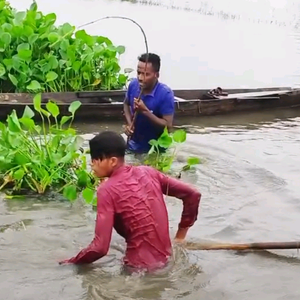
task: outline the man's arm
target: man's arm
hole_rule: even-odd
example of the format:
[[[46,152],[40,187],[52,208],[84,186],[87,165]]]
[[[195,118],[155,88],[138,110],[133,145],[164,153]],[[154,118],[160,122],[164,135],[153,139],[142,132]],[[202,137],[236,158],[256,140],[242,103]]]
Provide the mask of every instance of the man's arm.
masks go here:
[[[174,108],[174,95],[173,91],[168,91],[170,92],[167,92],[161,104],[160,105],[159,112],[162,117],[160,118],[155,115],[149,110],[148,109],[144,111],[143,110],[143,114],[149,118],[152,122],[158,126],[163,127],[168,127],[169,131],[171,129],[173,124]]]
[[[127,95],[126,96],[124,100],[123,105],[124,115],[128,126],[130,126],[132,121],[131,116],[130,107]]]
[[[201,193],[194,188],[189,185],[178,180],[165,175],[158,171],[154,170],[156,173],[162,189],[163,194],[175,197],[181,199],[183,202],[183,209],[181,217],[181,220],[179,224],[177,233],[175,238],[182,241],[185,237],[189,228],[194,224],[197,219],[199,206],[201,197]]]
[[[156,116],[150,111],[149,110],[142,113],[149,118],[155,125],[162,127],[168,127],[168,129],[172,128],[173,119],[173,115],[163,115],[162,118],[160,118]]]
[[[106,255],[109,249],[111,238],[114,220],[114,208],[112,199],[110,195],[106,191],[99,187],[97,194],[98,201],[97,202],[97,213],[95,231],[95,236],[93,240],[89,246],[78,253],[78,255],[68,260],[61,262],[62,263],[85,264],[92,263]]]

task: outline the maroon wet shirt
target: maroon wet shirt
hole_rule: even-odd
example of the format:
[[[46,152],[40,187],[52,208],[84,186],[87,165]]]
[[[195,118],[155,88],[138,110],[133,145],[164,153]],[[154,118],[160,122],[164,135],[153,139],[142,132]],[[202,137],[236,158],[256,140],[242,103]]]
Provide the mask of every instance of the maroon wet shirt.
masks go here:
[[[168,259],[171,255],[171,242],[169,234],[169,227],[168,216],[163,194],[176,197],[183,200],[183,210],[179,228],[184,228],[192,226],[197,219],[198,211],[201,195],[198,191],[187,184],[175,179],[169,177],[150,167],[144,166],[129,166],[125,165],[117,169],[108,180],[100,185],[97,192],[97,199],[98,197],[95,237],[89,246],[67,262],[77,264],[91,263],[106,255],[109,249],[113,227],[126,240],[127,246],[124,262],[127,266],[139,269],[154,269],[162,267],[167,263]]]

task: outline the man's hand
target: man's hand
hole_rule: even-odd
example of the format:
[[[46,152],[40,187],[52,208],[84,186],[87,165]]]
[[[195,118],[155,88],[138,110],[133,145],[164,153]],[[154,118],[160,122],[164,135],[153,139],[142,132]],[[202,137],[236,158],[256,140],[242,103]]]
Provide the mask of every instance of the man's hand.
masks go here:
[[[186,243],[187,242],[183,239],[181,239],[175,238],[174,241],[174,243],[182,245]]]
[[[174,242],[179,243],[181,244],[185,242],[185,238],[188,231],[189,227],[185,228],[179,228],[177,232],[175,237]]]
[[[67,259],[65,260],[57,262],[59,263],[59,265],[71,264],[72,262],[69,260],[71,259]]]
[[[127,136],[131,136],[133,134],[134,128],[131,129],[131,125],[125,125],[123,126],[124,132]]]
[[[137,111],[141,112],[145,112],[149,111],[149,110],[141,99],[140,100],[136,98],[134,98],[134,107]]]

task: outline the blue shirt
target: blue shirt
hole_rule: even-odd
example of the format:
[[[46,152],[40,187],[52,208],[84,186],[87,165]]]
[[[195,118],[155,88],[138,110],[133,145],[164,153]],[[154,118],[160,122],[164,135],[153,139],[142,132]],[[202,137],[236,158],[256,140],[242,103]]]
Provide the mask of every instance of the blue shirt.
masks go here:
[[[129,142],[128,150],[138,153],[143,153],[148,152],[150,148],[149,141],[152,139],[158,139],[163,132],[164,128],[157,126],[150,121],[148,117],[138,112],[134,126],[135,127],[133,135]],[[165,115],[173,115],[175,106],[174,102],[174,94],[172,90],[166,85],[158,81],[151,93],[147,95],[142,95],[141,99],[142,99],[147,108],[155,115],[160,118]],[[139,81],[135,79],[130,82],[127,92],[126,96],[130,110],[133,117],[134,111],[134,98],[138,98],[140,91]]]

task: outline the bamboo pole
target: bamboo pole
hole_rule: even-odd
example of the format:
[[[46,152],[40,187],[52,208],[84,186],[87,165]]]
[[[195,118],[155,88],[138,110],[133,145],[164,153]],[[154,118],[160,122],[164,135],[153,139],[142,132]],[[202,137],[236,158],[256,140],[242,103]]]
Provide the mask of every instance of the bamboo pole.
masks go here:
[[[296,241],[292,242],[271,242],[249,243],[241,243],[237,244],[225,243],[218,243],[214,244],[210,243],[202,243],[188,242],[184,244],[184,247],[189,250],[258,250],[281,249],[300,249],[300,241]]]
[[[134,20],[128,17],[118,16],[106,16],[87,23],[80,26],[77,28],[79,29],[84,27],[98,22],[103,20],[110,19],[121,19],[130,21],[139,27],[143,35],[145,44],[146,52],[145,70],[145,74],[146,72],[148,61],[149,56],[148,43],[147,38],[145,32],[141,26]],[[136,120],[137,114],[138,113],[135,108],[134,113],[134,114],[132,118],[132,122],[130,128],[130,130],[134,131],[134,125]],[[140,88],[141,88],[139,95],[137,99],[137,102],[139,102],[143,93],[143,91],[144,89],[142,85]],[[131,137],[132,136],[128,136],[127,139],[127,143],[130,141]]]

